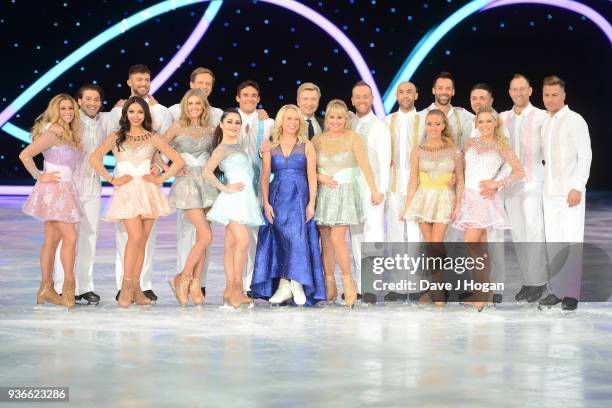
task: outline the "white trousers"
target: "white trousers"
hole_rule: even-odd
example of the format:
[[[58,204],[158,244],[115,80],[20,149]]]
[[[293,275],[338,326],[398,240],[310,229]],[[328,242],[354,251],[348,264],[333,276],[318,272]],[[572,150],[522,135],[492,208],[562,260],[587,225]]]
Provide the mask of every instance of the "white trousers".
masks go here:
[[[180,273],[183,269],[192,248],[195,242],[196,234],[196,230],[192,223],[189,220],[184,210],[177,209],[177,254],[176,273]],[[201,277],[201,282],[202,286],[206,286],[206,281],[209,262],[209,251],[207,251],[203,271]],[[166,280],[170,280],[174,276],[169,276],[171,271],[166,272]]]
[[[386,218],[387,236],[386,240],[389,242],[421,242],[422,239],[418,223],[411,221],[403,221],[399,218],[405,207],[406,196],[398,193],[389,193],[385,203],[386,207]]]
[[[83,212],[83,216],[77,227],[76,259],[74,271],[76,283],[75,295],[80,295],[85,293],[94,291],[93,274],[93,267],[95,258],[97,234],[100,217],[101,197],[81,201],[81,207]],[[57,292],[61,293],[62,287],[64,280],[64,271],[60,259],[61,241],[55,255],[54,269],[53,274],[54,285]]]
[[[543,207],[542,199],[543,182],[536,181],[514,186],[506,192],[505,205],[511,224],[511,233],[515,251],[517,255],[519,266],[521,270],[524,284],[528,286],[538,286],[546,284],[546,257]]]
[[[547,243],[547,251],[549,262],[549,280],[550,290],[557,296],[561,298],[566,297],[580,298],[583,257],[583,249],[581,244],[584,240],[585,207],[585,192],[583,192],[581,202],[572,208],[567,205],[567,196],[543,196],[545,234]]]
[[[247,227],[249,235],[249,246],[247,256],[247,262],[246,262],[243,274],[243,291],[245,292],[250,291],[250,287],[252,279],[253,271],[255,260],[257,244],[258,233],[259,227]]]
[[[145,255],[142,271],[140,277],[140,285],[142,290],[152,290],[152,283],[153,261],[156,243],[156,223],[154,223],[146,244]],[[117,222],[115,225],[116,262],[116,266],[115,270],[116,274],[116,281],[117,289],[120,290],[121,288],[124,271],[124,258],[126,243],[127,245],[128,235],[125,229],[123,222]]]
[[[362,194],[363,206],[365,214],[365,218],[363,224],[350,225],[351,240],[353,256],[355,267],[355,276],[357,283],[359,293],[361,293],[361,259],[362,261],[361,246],[361,242],[383,242],[385,238],[384,229],[384,210],[385,206],[384,202],[377,206],[373,206],[370,201],[371,196],[368,189],[367,191],[362,190]]]

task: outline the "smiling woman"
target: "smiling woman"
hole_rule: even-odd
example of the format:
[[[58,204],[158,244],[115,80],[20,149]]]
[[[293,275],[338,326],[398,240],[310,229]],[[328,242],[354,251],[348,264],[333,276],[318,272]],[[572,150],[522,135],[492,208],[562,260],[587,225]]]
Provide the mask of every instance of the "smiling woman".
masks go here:
[[[25,167],[37,181],[22,210],[26,213],[44,222],[44,243],[40,254],[41,276],[41,284],[37,294],[37,304],[48,302],[72,308],[75,304],[75,283],[74,268],[76,252],[76,240],[77,236],[76,225],[81,219],[80,203],[73,179],[73,175],[80,155],[79,124],[78,106],[75,100],[67,94],[59,94],[52,99],[44,113],[37,118],[32,134],[32,144],[26,147],[19,156]],[[60,255],[65,276],[61,297],[55,292],[52,276],[55,253],[61,241],[62,245]],[[41,153],[44,157],[44,170],[40,173],[32,158]]]

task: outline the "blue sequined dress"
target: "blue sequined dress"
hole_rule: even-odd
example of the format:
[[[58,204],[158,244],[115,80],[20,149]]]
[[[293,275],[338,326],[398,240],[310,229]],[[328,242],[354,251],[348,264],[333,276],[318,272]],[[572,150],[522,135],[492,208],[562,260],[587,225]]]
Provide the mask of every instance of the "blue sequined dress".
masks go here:
[[[305,223],[306,210],[309,200],[309,189],[307,177],[307,161],[305,153],[305,144],[295,145],[289,156],[285,158],[279,144],[271,152],[271,169],[274,177],[269,190],[269,201],[274,210],[275,216],[271,225],[264,216],[265,224],[259,228],[257,249],[251,288],[256,298],[269,299],[277,289],[280,277],[302,283],[308,306],[325,299],[325,288],[319,242],[319,235],[313,218]]]

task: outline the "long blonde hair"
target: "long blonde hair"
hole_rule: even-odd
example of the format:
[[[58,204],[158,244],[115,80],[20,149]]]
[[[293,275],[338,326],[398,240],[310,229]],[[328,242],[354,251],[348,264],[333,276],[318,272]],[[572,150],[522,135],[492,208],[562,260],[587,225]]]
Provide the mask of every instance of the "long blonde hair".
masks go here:
[[[345,102],[339,99],[333,99],[327,104],[325,114],[324,130],[327,130],[328,124],[327,125],[328,119],[328,114],[332,112],[342,114],[345,118],[345,129],[350,129],[350,117],[348,112],[348,108]]]
[[[302,144],[308,142],[307,132],[306,134],[307,128],[306,122],[302,113],[296,105],[292,104],[288,104],[281,107],[277,114],[275,119],[275,123],[272,132],[272,145],[275,146],[280,143],[280,137],[283,131],[282,127],[282,123],[284,119],[285,114],[287,110],[292,109],[298,113],[300,124],[296,134],[297,138],[296,144]]]
[[[433,109],[427,113],[425,120],[425,124],[427,124],[427,117],[431,116],[436,115],[440,117],[444,124],[444,128],[441,134],[441,138],[443,143],[447,146],[453,146],[455,143],[454,138],[451,131],[448,119],[446,114],[440,110],[436,109]]]
[[[192,96],[196,96],[200,100],[202,104],[203,112],[200,117],[200,121],[199,125],[205,127],[209,126],[210,120],[210,116],[211,108],[204,93],[199,88],[195,88],[187,91],[181,100],[180,105],[180,113],[179,122],[181,126],[186,128],[191,126],[191,120],[187,111],[188,107],[188,99]]]
[[[492,107],[484,105],[480,107],[476,115],[475,121],[477,126],[478,122],[478,117],[480,114],[487,113],[491,114],[494,119],[495,119],[496,123],[493,134],[496,145],[498,149],[504,149],[510,146],[508,139],[505,135],[504,129],[504,125],[500,119],[498,114]]]
[[[37,117],[32,128],[32,132],[31,137],[33,141],[36,139],[53,124],[58,124],[63,130],[62,134],[57,136],[61,139],[76,147],[80,147],[80,136],[79,129],[80,127],[79,108],[76,101],[70,95],[62,93],[55,96],[51,99],[45,111]],[[73,107],[74,117],[70,124],[66,123],[60,115],[59,104],[65,100],[69,100]]]

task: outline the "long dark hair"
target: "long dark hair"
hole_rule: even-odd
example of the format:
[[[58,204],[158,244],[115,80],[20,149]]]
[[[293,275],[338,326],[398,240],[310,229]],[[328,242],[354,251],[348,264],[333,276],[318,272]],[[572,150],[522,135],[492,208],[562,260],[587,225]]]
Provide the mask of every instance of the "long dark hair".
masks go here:
[[[126,140],[127,134],[131,126],[127,116],[128,107],[135,103],[141,106],[144,112],[143,128],[149,132],[153,132],[152,122],[152,118],[148,104],[144,99],[138,96],[130,96],[123,106],[121,117],[119,121],[120,128],[117,133],[118,136],[116,141],[117,149],[120,150],[122,145]]]
[[[223,113],[217,126],[214,131],[213,137],[212,148],[213,150],[218,146],[220,145],[223,137],[223,131],[220,126],[224,119],[230,114],[234,113],[240,116],[238,109],[234,108],[226,108]]]
[[[212,148],[213,152],[221,143],[223,138],[223,131],[220,126],[224,119],[230,114],[236,114],[240,116],[238,109],[234,108],[226,108],[223,113],[217,126],[214,131],[213,137]],[[224,175],[218,166],[213,173],[224,183]]]

